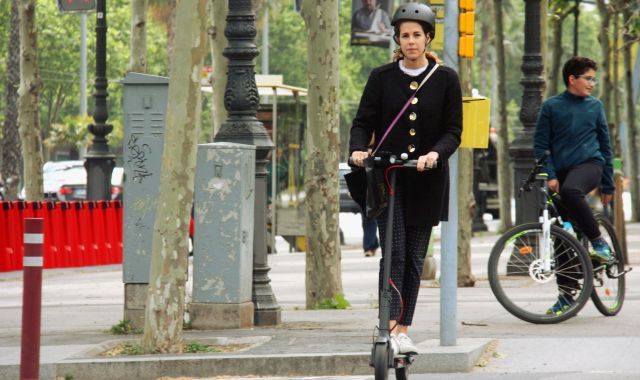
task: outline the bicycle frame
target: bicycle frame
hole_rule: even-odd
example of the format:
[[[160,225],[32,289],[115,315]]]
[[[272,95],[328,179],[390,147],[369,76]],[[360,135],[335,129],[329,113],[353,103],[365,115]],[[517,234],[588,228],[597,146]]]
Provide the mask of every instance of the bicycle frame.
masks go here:
[[[542,228],[542,240],[540,244],[541,248],[540,253],[542,264],[543,273],[547,274],[551,273],[551,263],[552,259],[551,255],[553,251],[551,244],[551,225],[555,223],[562,223],[561,217],[558,215],[552,218],[549,217],[549,205],[555,209],[553,202],[549,195],[547,180],[548,176],[547,173],[538,173],[535,178],[541,182],[540,190],[543,195],[544,202],[543,203],[541,216],[538,218]]]
[[[553,198],[549,195],[548,180],[548,174],[542,171],[548,155],[545,154],[540,160],[536,160],[535,164],[527,179],[524,180],[520,190],[520,194],[524,191],[531,191],[533,186],[537,181],[539,184],[538,188],[542,194],[542,201],[539,207],[542,211],[538,221],[541,223],[542,235],[539,245],[539,255],[538,260],[540,260],[542,273],[541,274],[546,277],[552,273],[552,263],[554,259],[552,256],[553,251],[551,237],[551,226],[555,224],[562,226],[563,221],[553,202]],[[549,207],[553,210],[554,216],[550,218]]]

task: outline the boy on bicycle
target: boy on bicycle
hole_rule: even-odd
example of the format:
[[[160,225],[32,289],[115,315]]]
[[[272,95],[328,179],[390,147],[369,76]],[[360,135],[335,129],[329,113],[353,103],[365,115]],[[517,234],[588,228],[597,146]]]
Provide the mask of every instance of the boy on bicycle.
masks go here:
[[[590,241],[593,248],[592,256],[604,264],[610,264],[614,259],[609,246],[602,236],[593,214],[584,196],[599,186],[602,204],[606,206],[612,199],[615,188],[613,182],[612,152],[603,104],[596,98],[590,95],[596,83],[597,64],[591,59],[584,57],[573,57],[564,64],[562,74],[567,90],[560,94],[548,99],[543,103],[538,116],[534,139],[535,156],[539,159],[549,150],[550,155],[547,159],[546,168],[548,176],[548,186],[551,191],[559,193],[568,214]],[[549,309],[548,313],[561,313],[574,301],[571,295],[561,293],[556,303]]]

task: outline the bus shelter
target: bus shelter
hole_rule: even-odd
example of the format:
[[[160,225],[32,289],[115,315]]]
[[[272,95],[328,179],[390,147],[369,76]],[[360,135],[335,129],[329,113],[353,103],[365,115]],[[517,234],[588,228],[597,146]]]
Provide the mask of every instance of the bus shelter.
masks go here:
[[[269,219],[270,240],[269,245],[273,253],[275,245],[275,237],[279,235],[289,242],[290,247],[294,247],[298,250],[304,250],[306,230],[304,198],[304,184],[303,143],[306,126],[306,103],[307,89],[284,84],[282,75],[256,75],[256,82],[261,100],[257,117],[262,122],[269,133],[273,142],[275,149],[271,157],[269,180],[270,187],[269,191],[270,209]]]
[[[256,83],[260,97],[260,102],[257,117],[263,124],[270,136],[275,147],[271,155],[268,179],[268,192],[269,212],[268,216],[269,240],[268,244],[270,252],[274,252],[276,235],[281,236],[289,242],[291,248],[298,250],[304,250],[306,233],[305,226],[304,187],[303,142],[306,125],[306,103],[307,89],[283,84],[283,75],[255,75]],[[211,86],[203,85],[203,92],[211,92]]]

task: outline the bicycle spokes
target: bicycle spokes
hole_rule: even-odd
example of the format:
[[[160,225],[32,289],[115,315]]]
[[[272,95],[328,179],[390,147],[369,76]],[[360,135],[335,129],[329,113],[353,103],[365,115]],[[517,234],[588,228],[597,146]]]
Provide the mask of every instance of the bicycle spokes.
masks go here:
[[[556,226],[551,227],[546,243],[541,223],[531,223],[518,226],[507,232],[500,238],[492,250],[489,262],[489,281],[496,297],[507,310],[519,318],[534,323],[553,323],[566,319],[577,312],[587,301],[592,288],[592,278],[591,267],[587,253],[578,241]],[[550,308],[555,310],[549,314]],[[555,306],[560,302],[560,308]]]

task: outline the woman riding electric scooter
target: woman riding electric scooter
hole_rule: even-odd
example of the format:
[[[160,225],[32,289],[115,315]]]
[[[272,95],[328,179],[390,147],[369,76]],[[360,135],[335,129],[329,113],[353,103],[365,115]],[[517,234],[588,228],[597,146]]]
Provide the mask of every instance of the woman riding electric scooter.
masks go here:
[[[384,256],[391,254],[391,282],[394,289],[391,293],[389,330],[391,330],[390,346],[402,354],[417,353],[417,347],[408,335],[416,304],[422,270],[432,228],[442,220],[447,220],[449,188],[447,160],[459,146],[462,129],[462,101],[460,85],[456,72],[450,68],[438,66],[438,58],[426,49],[435,36],[435,14],[427,5],[410,2],[399,7],[393,16],[394,40],[401,46],[395,53],[394,62],[375,68],[371,73],[362,95],[359,107],[350,131],[350,158],[354,165],[362,167],[369,154],[366,149],[374,135],[376,144],[372,156],[385,152],[400,157],[404,153],[409,160],[416,160],[416,170],[398,170],[395,197],[395,208],[391,217],[393,226],[391,252],[385,250],[388,210],[377,218],[383,248],[380,273],[382,279]],[[379,290],[384,286],[380,280]]]

